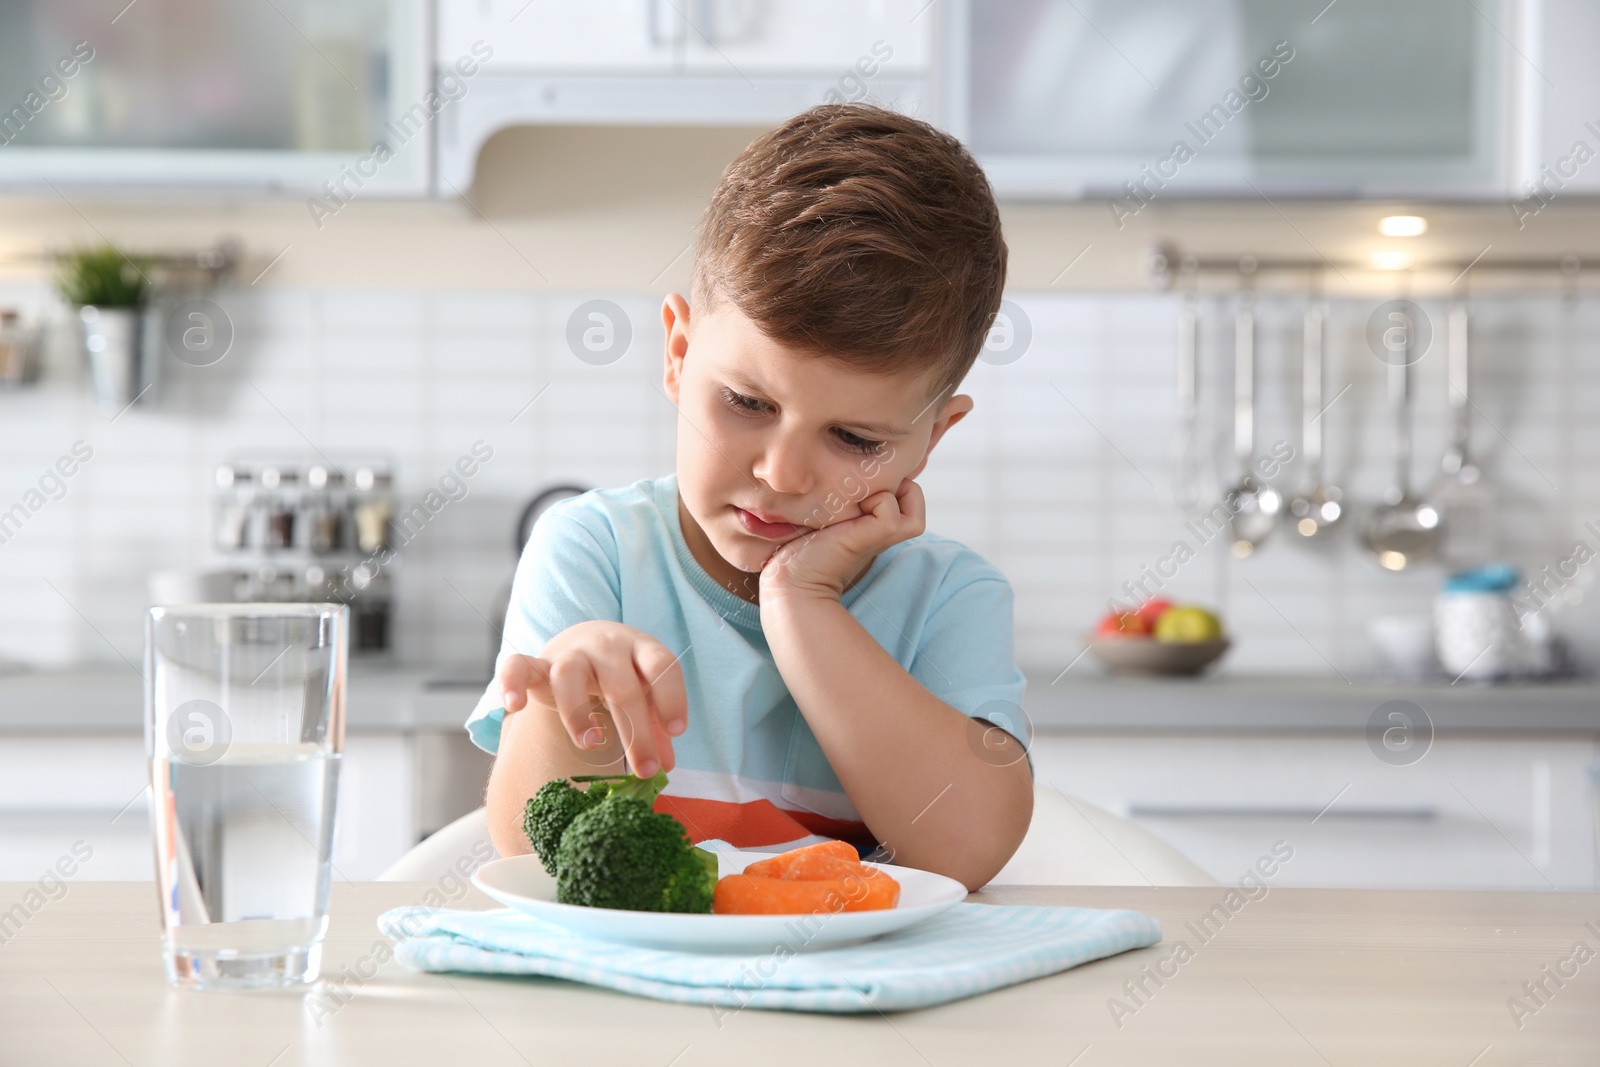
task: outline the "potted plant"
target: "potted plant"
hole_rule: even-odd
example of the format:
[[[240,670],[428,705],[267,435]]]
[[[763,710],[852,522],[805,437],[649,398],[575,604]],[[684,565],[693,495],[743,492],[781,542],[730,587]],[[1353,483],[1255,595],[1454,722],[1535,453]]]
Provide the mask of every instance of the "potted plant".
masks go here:
[[[89,366],[94,393],[101,409],[117,413],[141,396],[154,380],[154,353],[143,344],[145,303],[149,294],[148,259],[127,257],[109,244],[94,248],[74,250],[59,258],[58,286],[65,300],[75,307],[82,345]]]

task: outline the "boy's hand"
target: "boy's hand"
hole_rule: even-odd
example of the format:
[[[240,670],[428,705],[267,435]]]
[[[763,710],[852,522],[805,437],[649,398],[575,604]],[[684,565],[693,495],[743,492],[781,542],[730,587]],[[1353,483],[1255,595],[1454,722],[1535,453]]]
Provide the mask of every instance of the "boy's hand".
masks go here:
[[[558,713],[570,739],[579,750],[593,750],[611,743],[605,715],[593,707],[593,697],[601,697],[620,736],[631,772],[643,778],[675,766],[671,739],[687,729],[687,698],[677,658],[656,639],[630,626],[600,619],[572,626],[548,642],[539,658],[518,654],[507,657],[496,679],[504,691],[504,705],[507,715],[529,707],[537,714]]]
[[[759,601],[764,604],[797,594],[838,600],[846,587],[872,558],[891,545],[921,534],[925,528],[925,499],[919,485],[910,478],[903,479],[896,491],[882,490],[861,500],[862,514],[800,536],[780,546],[764,564],[759,577]]]

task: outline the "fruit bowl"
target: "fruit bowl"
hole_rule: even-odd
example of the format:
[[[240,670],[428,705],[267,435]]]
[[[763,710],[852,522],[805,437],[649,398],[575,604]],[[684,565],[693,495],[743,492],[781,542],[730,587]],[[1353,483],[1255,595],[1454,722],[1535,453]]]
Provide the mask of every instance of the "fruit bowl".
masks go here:
[[[1198,674],[1221,657],[1231,645],[1226,637],[1210,640],[1183,642],[1163,641],[1141,636],[1107,637],[1095,635],[1088,640],[1089,650],[1114,673],[1145,675],[1191,675]]]

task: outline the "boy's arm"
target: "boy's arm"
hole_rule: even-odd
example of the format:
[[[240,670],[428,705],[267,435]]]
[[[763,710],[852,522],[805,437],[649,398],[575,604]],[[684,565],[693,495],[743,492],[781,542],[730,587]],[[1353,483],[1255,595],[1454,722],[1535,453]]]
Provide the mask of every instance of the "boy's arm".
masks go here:
[[[500,856],[522,855],[533,851],[522,826],[526,803],[547,781],[584,775],[625,773],[624,744],[604,701],[596,699],[591,702],[591,718],[604,740],[593,748],[581,750],[574,745],[558,712],[529,700],[520,710],[505,712],[500,743],[487,783],[485,802],[490,838]]]
[[[869,827],[900,863],[944,873],[975,889],[986,883],[1010,858],[1026,833],[1032,814],[1032,777],[1020,742],[999,730],[986,733],[984,724],[937,698],[880,646],[838,600],[844,588],[883,548],[923,532],[925,506],[920,486],[907,477],[895,492],[882,491],[862,500],[863,514],[807,534],[778,548],[761,570],[759,598],[763,630],[779,671],[843,787]]]
[[[516,705],[520,710],[506,710],[504,671],[515,657],[550,652],[572,628],[593,620],[621,620],[617,567],[609,551],[584,523],[567,513],[564,500],[538,518],[518,561],[495,676],[467,724],[474,743],[496,755],[484,793],[491,841],[504,857],[532,851],[520,827],[525,801],[550,779],[580,774],[611,773],[621,766],[621,747],[602,704],[598,710],[607,718],[607,746],[580,752],[568,738],[559,715],[546,707]]]
[[[763,594],[762,625],[777,666],[826,757],[864,821],[898,862],[944,874],[975,890],[983,885],[1010,859],[1028,829],[1033,801],[1031,773],[1019,742],[1003,732],[989,735],[987,750],[973,744],[984,725],[937,698],[892,658],[835,597],[787,595],[768,603]]]
[[[503,856],[523,854],[531,850],[521,825],[526,802],[548,781],[588,774],[623,773],[625,752],[628,766],[646,776],[675,766],[671,740],[687,727],[687,705],[684,681],[677,657],[654,638],[630,626],[606,620],[592,620],[569,627],[546,644],[538,657],[516,655],[506,658],[495,684],[505,690],[501,735],[485,798],[491,839]]]
[[[491,841],[501,856],[523,855],[533,851],[521,825],[527,800],[549,780],[579,775],[623,773],[622,745],[615,740],[615,730],[606,729],[607,743],[598,749],[580,752],[570,742],[560,717],[554,711],[531,703],[520,710],[505,713],[498,750],[491,770],[484,799]],[[602,705],[596,710],[609,718]]]

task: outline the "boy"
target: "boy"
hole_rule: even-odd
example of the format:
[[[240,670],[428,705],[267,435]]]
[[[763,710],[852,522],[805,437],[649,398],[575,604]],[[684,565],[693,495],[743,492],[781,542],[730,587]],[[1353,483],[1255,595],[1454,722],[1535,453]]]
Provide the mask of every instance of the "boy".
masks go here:
[[[1032,817],[1031,766],[1019,741],[981,717],[1006,710],[1016,723],[1025,681],[1012,659],[1012,590],[1001,572],[962,544],[924,531],[924,496],[914,480],[936,442],[974,406],[970,396],[952,395],[978,355],[1001,301],[1007,254],[992,193],[983,172],[958,141],[922,122],[874,106],[818,105],[751,143],[727,168],[701,222],[689,305],[678,293],[664,299],[665,392],[679,410],[675,474],[557,502],[537,522],[517,568],[496,678],[466,723],[473,741],[497,755],[485,794],[492,840],[503,856],[529,852],[520,817],[526,800],[549,779],[582,774],[671,772],[656,809],[677,815],[695,839],[776,851],[832,837],[979,888],[1007,862]]]

